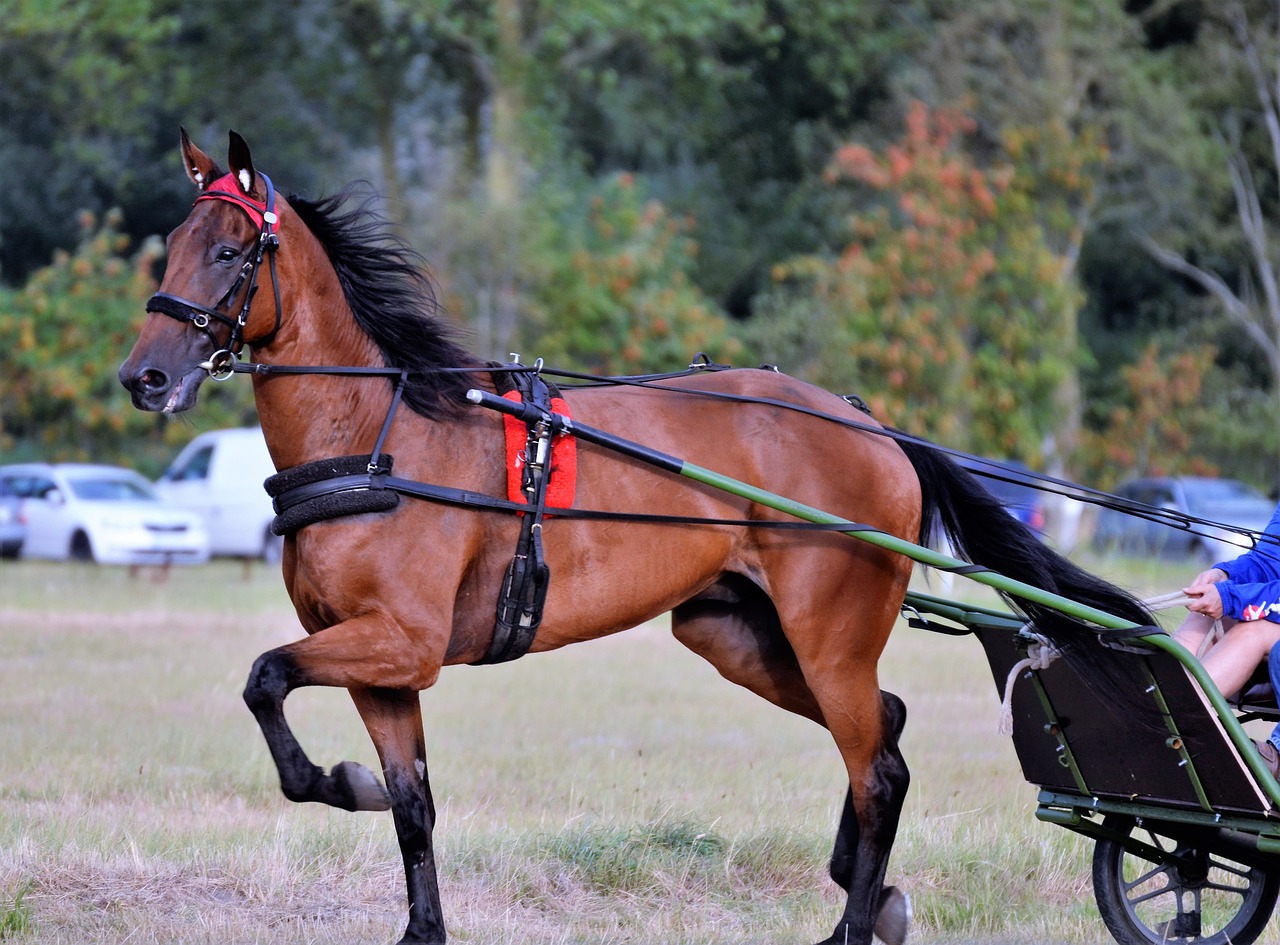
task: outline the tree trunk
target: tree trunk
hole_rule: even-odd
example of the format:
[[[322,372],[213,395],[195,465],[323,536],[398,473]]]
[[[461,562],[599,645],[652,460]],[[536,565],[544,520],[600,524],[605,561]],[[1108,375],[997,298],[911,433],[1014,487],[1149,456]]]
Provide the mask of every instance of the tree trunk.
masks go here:
[[[491,129],[490,144],[485,163],[485,182],[489,209],[487,239],[492,267],[492,316],[488,345],[490,355],[501,357],[510,351],[516,332],[519,305],[516,282],[516,261],[519,257],[522,148],[520,125],[523,108],[522,87],[527,75],[518,0],[495,0],[494,11],[498,29],[492,84],[490,90]]]

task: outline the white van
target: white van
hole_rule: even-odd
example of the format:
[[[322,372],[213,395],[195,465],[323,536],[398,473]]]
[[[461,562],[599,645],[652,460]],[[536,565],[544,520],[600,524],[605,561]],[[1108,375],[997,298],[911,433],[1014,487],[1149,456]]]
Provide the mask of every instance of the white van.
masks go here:
[[[269,526],[274,516],[271,500],[263,489],[263,481],[276,472],[259,427],[212,431],[199,435],[180,452],[156,484],[157,490],[170,505],[196,512],[205,522],[212,554],[220,556],[260,557],[269,562],[279,561],[283,540],[271,534]]]

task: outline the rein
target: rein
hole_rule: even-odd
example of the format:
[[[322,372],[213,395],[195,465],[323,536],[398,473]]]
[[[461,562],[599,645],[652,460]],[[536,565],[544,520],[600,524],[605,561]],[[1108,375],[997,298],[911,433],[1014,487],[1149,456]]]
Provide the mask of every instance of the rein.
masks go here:
[[[672,389],[658,386],[656,382],[733,368],[711,361],[701,354],[683,371],[637,376],[603,376],[543,367],[540,359],[532,365],[515,364],[468,367],[444,367],[431,369],[433,373],[537,373],[584,382],[577,384],[561,384],[562,389],[582,389],[610,386],[631,386],[723,401],[776,407],[877,436],[926,447],[957,459],[982,459],[890,427],[878,426],[786,401],[768,398],[686,388]],[[984,471],[982,477],[1022,485],[1084,503],[1114,510],[1196,534],[1206,534],[1196,528],[1228,528],[1255,543],[1277,544],[1278,539],[1265,533],[1231,526],[1167,509],[1159,509],[1126,500],[1106,492],[1040,473],[1020,473],[1018,479]],[[235,362],[233,372],[262,376],[278,375],[321,374],[400,378],[403,385],[406,371],[389,367],[278,365],[249,362]],[[600,517],[621,521],[663,521],[665,517],[623,513],[600,513]],[[782,523],[698,519],[694,522],[776,527]],[[845,401],[866,413],[870,412],[858,395],[844,395]],[[570,512],[562,509],[547,509],[560,517],[570,517]],[[791,522],[792,526],[813,527]],[[777,371],[772,365],[762,368]]]
[[[328,365],[281,365],[240,361],[239,354],[246,343],[263,344],[278,334],[283,318],[275,254],[279,244],[274,185],[266,174],[257,172],[265,184],[266,196],[261,203],[240,193],[232,173],[221,177],[195,199],[228,201],[246,213],[260,230],[255,246],[228,290],[212,307],[168,293],[158,292],[147,301],[146,309],[190,324],[208,336],[215,351],[202,366],[214,380],[225,381],[238,372],[259,376],[284,375],[334,375],[396,378],[393,398],[368,464],[370,475],[378,469],[381,451],[408,379],[407,370],[391,367]],[[1276,541],[1275,537],[1125,500],[1104,492],[1041,474],[1032,474],[1039,484],[1033,487],[1191,532],[1197,527],[1228,527],[1253,541]],[[729,369],[699,354],[685,371],[632,377],[608,377],[544,368],[540,358],[534,365],[513,364],[433,368],[432,373],[476,373],[545,374],[583,382],[572,387],[621,385],[654,389],[655,382],[703,372]],[[888,427],[876,426],[782,400],[684,388],[672,392],[718,400],[769,406],[796,412],[852,429],[938,450],[954,458],[979,458]],[[275,323],[270,333],[253,343],[243,337],[264,257],[269,262],[275,305]],[[237,318],[221,310],[231,305],[247,281],[247,287]],[[213,320],[230,328],[226,344],[221,344],[210,326]],[[619,514],[620,520],[661,520],[665,517]],[[985,477],[1027,485],[1025,477],[1017,480],[986,471]],[[869,408],[854,394],[843,399],[869,414]],[[731,524],[727,521],[698,520],[713,524]],[[557,509],[556,514],[568,517],[567,510]],[[761,366],[776,371],[775,365]]]

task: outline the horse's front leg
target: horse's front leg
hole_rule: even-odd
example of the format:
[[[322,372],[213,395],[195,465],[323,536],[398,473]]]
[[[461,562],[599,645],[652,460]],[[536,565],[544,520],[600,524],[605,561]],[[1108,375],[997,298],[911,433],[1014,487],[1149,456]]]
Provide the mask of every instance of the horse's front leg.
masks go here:
[[[413,691],[430,686],[438,673],[439,665],[426,669],[412,657],[416,649],[392,621],[371,615],[336,624],[302,640],[271,650],[256,659],[242,696],[259,724],[279,774],[284,795],[295,802],[314,801],[349,810],[387,810],[390,797],[367,767],[345,760],[327,773],[310,760],[289,727],[283,711],[284,700],[291,691],[306,686],[325,686],[349,689],[382,688]]]
[[[243,695],[261,728],[279,772],[283,793],[293,801],[316,801],[347,809],[383,810],[392,807],[405,866],[409,897],[409,921],[403,943],[444,943],[445,937],[431,838],[435,815],[426,774],[424,741],[417,693],[435,683],[442,659],[426,640],[411,638],[397,622],[379,615],[366,615],[331,626],[307,638],[262,654],[252,669]],[[390,790],[386,791],[366,767],[343,761],[328,774],[310,761],[287,724],[283,711],[284,700],[293,689],[315,685],[345,688],[350,692],[379,753]]]
[[[283,700],[291,690],[308,683],[299,681],[302,677],[292,656],[282,648],[261,655],[255,663],[243,694],[244,700],[256,718],[278,771],[282,791],[289,800],[296,802],[313,801],[348,810],[386,810],[390,805],[387,793],[374,775],[362,765],[349,761],[340,762],[328,773],[310,760],[292,732],[283,713]]]
[[[426,766],[425,746],[418,692],[383,690],[352,690],[351,696],[378,751],[390,796],[397,835],[404,863],[409,909],[408,927],[400,944],[445,942],[445,934],[432,841],[435,813]]]

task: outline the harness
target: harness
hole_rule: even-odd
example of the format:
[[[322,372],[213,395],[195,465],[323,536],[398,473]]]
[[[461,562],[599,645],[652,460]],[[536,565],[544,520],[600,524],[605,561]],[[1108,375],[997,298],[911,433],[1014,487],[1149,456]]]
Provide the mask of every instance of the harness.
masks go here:
[[[478,664],[506,662],[528,653],[540,624],[550,579],[550,571],[544,560],[542,533],[548,489],[551,479],[551,449],[553,434],[549,420],[553,397],[559,393],[537,373],[517,373],[494,376],[510,380],[521,402],[533,408],[540,415],[538,420],[526,423],[526,441],[521,468],[520,490],[532,512],[521,515],[521,527],[514,556],[504,578],[498,601],[494,636],[487,654]]]
[[[392,476],[393,458],[382,450],[408,378],[404,369],[385,367],[262,364],[238,360],[263,258],[270,262],[276,309],[274,328],[254,345],[268,342],[282,326],[282,309],[274,253],[279,245],[274,187],[265,173],[266,200],[259,202],[241,195],[231,174],[219,179],[195,200],[215,199],[233,202],[259,226],[259,238],[231,286],[211,308],[170,293],[157,292],[145,308],[192,325],[208,337],[215,351],[202,366],[215,380],[226,380],[237,372],[257,375],[314,374],[383,377],[394,381],[393,399],[371,454],[314,461],[277,473],[264,483],[277,514],[271,529],[277,535],[290,534],[307,525],[348,515],[396,509],[402,495],[468,508],[519,514],[522,529],[499,595],[492,643],[479,664],[509,661],[528,652],[541,620],[550,574],[543,558],[542,527],[547,514],[573,519],[843,532],[879,532],[874,527],[847,522],[728,519],[617,512],[547,505],[549,445],[556,434],[576,436],[638,458],[658,468],[680,473],[680,460],[573,423],[550,407],[554,386],[543,378],[541,361],[531,367],[518,364],[433,369],[441,373],[491,373],[500,392],[507,385],[521,392],[521,405],[474,390],[473,401],[523,420],[527,428],[521,502]],[[897,431],[863,423],[785,401],[712,391],[682,389],[683,393],[725,401],[772,405],[874,434],[925,445],[951,455],[966,455]],[[728,368],[699,355],[685,372],[629,378],[605,378],[562,371],[553,373],[594,385],[648,386],[655,381]],[[1096,491],[1042,476],[1085,501],[1102,502],[1082,494]],[[939,569],[963,574],[988,570],[978,565],[934,566]],[[220,343],[210,324],[214,321],[230,328],[226,343]],[[227,310],[247,283],[240,312],[234,319]],[[844,398],[863,412],[871,412],[856,394]]]

